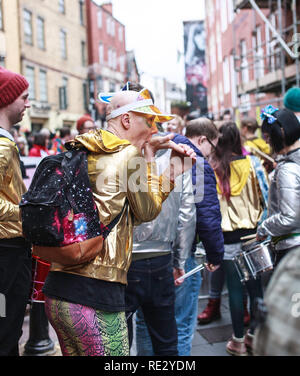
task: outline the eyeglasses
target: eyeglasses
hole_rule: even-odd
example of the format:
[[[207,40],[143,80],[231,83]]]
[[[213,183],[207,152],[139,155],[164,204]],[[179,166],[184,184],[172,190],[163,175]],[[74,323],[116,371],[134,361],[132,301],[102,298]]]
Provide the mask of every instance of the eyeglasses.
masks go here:
[[[210,139],[206,137],[207,140],[214,150],[216,150],[216,147]]]

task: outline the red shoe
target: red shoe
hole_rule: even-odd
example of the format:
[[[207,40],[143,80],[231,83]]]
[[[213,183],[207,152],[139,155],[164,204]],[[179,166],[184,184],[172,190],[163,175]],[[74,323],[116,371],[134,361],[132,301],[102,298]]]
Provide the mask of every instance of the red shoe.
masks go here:
[[[246,346],[245,345],[244,338],[239,339],[232,336],[232,338],[227,342],[226,349],[229,354],[235,356],[246,356],[248,355]]]
[[[202,313],[198,315],[197,320],[198,318],[198,322],[200,325],[207,324],[213,321],[217,320],[221,318],[220,307],[221,299],[212,299],[210,298],[206,307]]]

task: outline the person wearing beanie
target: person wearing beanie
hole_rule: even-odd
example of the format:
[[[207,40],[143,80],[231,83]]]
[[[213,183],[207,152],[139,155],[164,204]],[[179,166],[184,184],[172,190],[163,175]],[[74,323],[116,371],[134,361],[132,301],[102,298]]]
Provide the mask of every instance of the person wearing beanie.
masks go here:
[[[300,88],[298,87],[293,87],[287,91],[284,97],[284,104],[285,108],[294,112],[300,123]]]
[[[86,114],[78,119],[77,124],[76,126],[79,133],[79,134],[83,134],[96,129],[96,127],[94,123],[94,121],[90,115]]]
[[[0,67],[0,278],[0,356],[19,356],[18,342],[22,332],[22,327],[31,284],[31,245],[26,242],[22,235],[22,224],[20,218],[19,202],[26,189],[21,175],[19,152],[16,144],[10,133],[13,126],[22,120],[25,112],[30,106],[28,89],[29,85],[25,77]]]

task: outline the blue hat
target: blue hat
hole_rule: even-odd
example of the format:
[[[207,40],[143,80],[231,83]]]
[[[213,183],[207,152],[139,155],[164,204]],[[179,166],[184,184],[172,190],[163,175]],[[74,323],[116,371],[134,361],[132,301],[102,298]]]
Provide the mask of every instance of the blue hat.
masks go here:
[[[284,106],[288,109],[294,112],[300,112],[300,89],[299,87],[296,87],[289,89],[286,93],[284,97]]]

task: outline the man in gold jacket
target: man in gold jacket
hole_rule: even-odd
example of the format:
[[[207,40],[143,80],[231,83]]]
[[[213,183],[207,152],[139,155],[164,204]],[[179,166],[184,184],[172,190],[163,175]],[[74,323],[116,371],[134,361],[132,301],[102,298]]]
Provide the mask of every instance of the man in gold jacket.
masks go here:
[[[0,356],[14,356],[19,355],[18,342],[21,336],[24,316],[29,294],[31,278],[31,248],[22,235],[22,227],[20,219],[19,203],[22,195],[26,189],[22,179],[20,165],[19,152],[13,138],[9,132],[12,126],[22,120],[25,110],[30,107],[28,99],[28,83],[24,77],[0,67]]]
[[[174,187],[174,181],[177,176],[190,167],[195,156],[193,150],[184,145],[177,145],[171,141],[172,136],[150,138],[157,132],[156,123],[170,120],[172,116],[164,115],[154,106],[149,91],[145,89],[140,92],[122,91],[111,97],[107,109],[108,131],[96,130],[76,137],[72,144],[88,149],[88,172],[93,193],[101,221],[106,226],[121,212],[121,217],[104,242],[104,248],[96,258],[87,263],[70,267],[53,263],[43,288],[46,298],[46,313],[58,336],[63,355],[68,356],[81,355],[100,356],[104,355],[115,356],[129,355],[128,337],[125,313],[125,289],[127,282],[127,274],[131,261],[133,226],[143,222],[152,221],[160,212],[162,203]],[[163,148],[172,148],[172,153],[170,166],[159,178],[155,172],[155,152]],[[191,164],[184,163],[185,159],[189,160]]]

